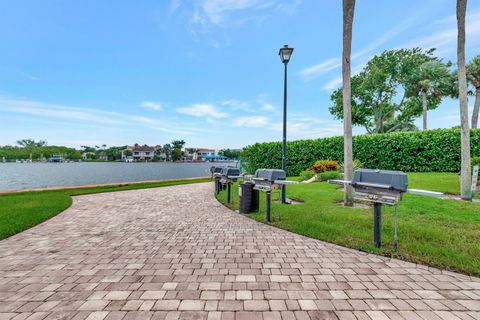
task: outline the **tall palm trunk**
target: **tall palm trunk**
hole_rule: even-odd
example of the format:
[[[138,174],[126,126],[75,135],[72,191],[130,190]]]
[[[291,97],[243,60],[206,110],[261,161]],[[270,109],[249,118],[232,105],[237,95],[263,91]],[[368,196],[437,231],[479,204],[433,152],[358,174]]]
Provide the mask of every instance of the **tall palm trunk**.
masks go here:
[[[423,130],[427,130],[427,115],[428,107],[427,96],[426,92],[423,91],[421,95],[422,95],[422,104],[423,112],[422,110],[423,126]]]
[[[458,76],[459,91],[461,130],[461,198],[464,200],[470,200],[471,175],[470,142],[468,115],[467,85],[465,59],[465,21],[467,0],[457,0],[457,11],[456,9],[458,34],[457,41],[457,54]]]
[[[480,108],[480,87],[477,87],[476,90],[476,94],[473,112],[472,117],[472,123],[471,125],[472,129],[476,129],[478,125],[478,120]]]
[[[343,42],[342,65],[343,95],[343,102],[344,138],[344,180],[351,180],[353,176],[353,157],[352,134],[352,123],[351,100],[351,65],[350,61],[351,57],[352,29],[355,4],[355,0],[343,0]],[[347,206],[353,206],[353,188],[350,186],[345,186],[344,203]]]

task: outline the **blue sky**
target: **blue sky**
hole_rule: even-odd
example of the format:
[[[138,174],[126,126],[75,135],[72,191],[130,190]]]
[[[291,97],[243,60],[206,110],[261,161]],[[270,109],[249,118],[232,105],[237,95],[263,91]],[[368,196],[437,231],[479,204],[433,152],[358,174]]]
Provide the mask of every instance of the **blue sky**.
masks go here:
[[[293,0],[210,0],[76,1],[60,0],[30,1],[0,1],[0,145],[11,144],[22,138],[44,139],[50,143],[77,147],[84,145],[164,144],[176,139],[184,139],[190,147],[236,148],[259,141],[281,140],[283,68],[277,54],[280,46],[287,44],[295,48],[289,67],[289,139],[312,138],[342,134],[342,124],[329,114],[330,94],[341,82],[342,22],[341,1]],[[357,1],[355,16],[352,57],[353,72],[358,72],[373,55],[392,48],[436,47],[438,56],[456,62],[455,0],[399,1]],[[480,2],[470,1],[467,12],[467,59],[480,53]],[[429,114],[429,127],[451,127],[459,123],[458,101],[446,100],[439,108]],[[354,133],[359,134],[365,131],[355,127]]]

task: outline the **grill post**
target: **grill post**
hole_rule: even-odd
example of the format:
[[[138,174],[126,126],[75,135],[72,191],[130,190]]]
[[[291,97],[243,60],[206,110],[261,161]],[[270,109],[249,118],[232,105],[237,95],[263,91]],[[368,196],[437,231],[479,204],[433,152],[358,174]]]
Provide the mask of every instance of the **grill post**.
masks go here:
[[[375,201],[374,206],[374,243],[375,247],[380,248],[381,246],[381,224],[382,204]]]
[[[231,183],[229,182],[227,182],[227,203],[230,204],[231,200]]]
[[[220,177],[217,182],[218,183],[218,187],[217,191],[218,190],[217,192],[218,194],[222,191],[224,190],[222,183],[220,181]]]
[[[269,222],[271,222],[270,210],[271,204],[271,191],[267,191],[266,194],[266,220]]]

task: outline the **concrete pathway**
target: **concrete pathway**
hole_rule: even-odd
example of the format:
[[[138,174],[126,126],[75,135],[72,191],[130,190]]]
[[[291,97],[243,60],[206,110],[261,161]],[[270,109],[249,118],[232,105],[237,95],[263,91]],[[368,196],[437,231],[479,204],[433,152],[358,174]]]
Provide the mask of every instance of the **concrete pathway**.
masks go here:
[[[43,224],[0,242],[0,319],[31,320],[54,319],[243,319],[247,320],[294,319],[480,319],[480,279],[370,255],[307,238],[261,224],[226,209],[213,198],[211,184],[190,185],[91,195],[76,197],[72,207]]]

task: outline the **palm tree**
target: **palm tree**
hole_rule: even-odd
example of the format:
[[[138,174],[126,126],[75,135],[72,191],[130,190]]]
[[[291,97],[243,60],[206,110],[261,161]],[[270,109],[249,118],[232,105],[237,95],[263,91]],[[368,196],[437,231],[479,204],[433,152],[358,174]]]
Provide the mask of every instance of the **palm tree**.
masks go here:
[[[343,111],[344,133],[344,180],[351,180],[353,176],[353,158],[352,135],[352,122],[351,99],[351,65],[350,61],[351,57],[352,29],[354,14],[355,0],[343,0],[343,42],[342,65],[343,95]],[[353,187],[346,185],[344,195],[344,204],[347,206],[353,206]]]
[[[471,128],[476,129],[478,125],[478,120],[480,108],[480,55],[478,55],[470,61],[466,67],[467,76],[467,80],[474,86],[475,90],[475,100],[473,112],[471,122]]]
[[[437,60],[431,60],[422,64],[419,69],[418,86],[420,93],[422,105],[423,130],[427,130],[427,115],[429,104],[429,99],[433,101],[437,99],[438,103],[443,96],[448,95],[451,77],[447,65]]]
[[[461,198],[464,200],[470,200],[471,175],[470,142],[468,116],[467,80],[466,77],[465,54],[465,21],[467,0],[457,0],[457,6],[456,10],[458,34],[457,39],[457,52],[458,80],[459,90],[461,137]]]

